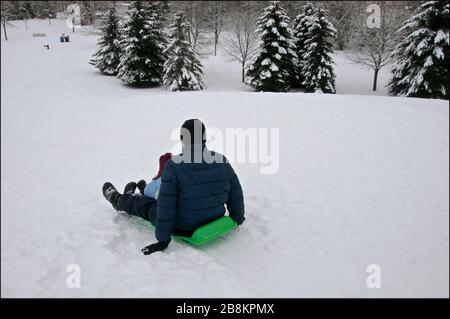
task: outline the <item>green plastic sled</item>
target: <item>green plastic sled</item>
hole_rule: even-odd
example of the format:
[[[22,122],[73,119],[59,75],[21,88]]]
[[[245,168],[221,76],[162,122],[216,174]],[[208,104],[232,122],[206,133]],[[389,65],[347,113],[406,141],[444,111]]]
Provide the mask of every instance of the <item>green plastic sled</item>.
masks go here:
[[[237,227],[237,223],[228,216],[223,216],[209,223],[198,228],[194,232],[191,237],[177,236],[172,236],[177,239],[182,240],[196,246],[204,244],[213,240],[229,232]]]
[[[223,216],[209,223],[198,228],[194,232],[191,237],[177,236],[173,235],[172,237],[177,240],[180,240],[196,246],[202,245],[215,239],[229,232],[237,227],[237,224],[234,220],[227,216]],[[140,218],[137,224],[144,226],[149,226],[153,228],[155,227],[149,222]]]

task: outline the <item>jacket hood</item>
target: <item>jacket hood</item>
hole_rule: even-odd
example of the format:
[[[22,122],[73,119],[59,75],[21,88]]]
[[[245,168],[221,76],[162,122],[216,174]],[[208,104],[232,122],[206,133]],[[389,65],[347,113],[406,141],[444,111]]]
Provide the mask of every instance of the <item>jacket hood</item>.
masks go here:
[[[171,153],[166,153],[162,155],[161,155],[159,159],[159,170],[156,176],[153,178],[154,180],[160,178],[162,175],[164,170],[165,164],[166,166],[167,161],[171,159],[172,155]]]

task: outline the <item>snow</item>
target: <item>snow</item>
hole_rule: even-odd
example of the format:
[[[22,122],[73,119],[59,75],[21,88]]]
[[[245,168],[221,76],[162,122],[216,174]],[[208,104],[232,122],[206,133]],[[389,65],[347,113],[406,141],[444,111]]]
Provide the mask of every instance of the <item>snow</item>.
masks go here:
[[[434,40],[434,43],[437,44],[441,42],[443,42],[448,45],[449,43],[449,34],[445,32],[442,30],[438,30]]]
[[[278,53],[283,55],[287,54],[287,53],[286,49],[282,47],[278,47]]]
[[[425,61],[424,66],[425,67],[429,67],[433,65],[433,60],[432,56],[428,56]]]
[[[330,56],[334,62],[333,66],[336,76],[336,82],[335,87],[338,94],[354,94],[377,95],[387,95],[388,90],[387,85],[391,76],[389,72],[390,66],[386,66],[379,71],[378,78],[378,88],[376,92],[372,92],[373,70],[360,65],[354,64],[345,56],[349,53],[343,52],[339,52]]]
[[[270,58],[265,58],[261,63],[261,65],[265,65],[263,66],[270,65],[272,63]]]
[[[275,20],[274,19],[270,19],[266,22],[265,26],[266,24],[266,27],[269,27],[275,24]]]
[[[164,88],[131,89],[114,77],[101,76],[88,62],[95,49],[96,37],[84,30],[71,35],[71,43],[58,43],[58,35],[67,31],[63,21],[29,21],[29,32],[18,22],[9,28],[9,40],[1,43],[1,296],[6,297],[449,297],[449,279],[449,112],[448,101],[370,96],[372,73],[351,64],[339,53],[332,58],[336,63],[336,95],[292,93],[256,93],[240,82],[240,66],[222,56],[204,58],[206,90],[198,92],[167,92]],[[248,219],[236,232],[203,248],[195,248],[173,241],[166,252],[144,257],[139,250],[154,241],[153,233],[136,224],[136,220],[115,212],[102,196],[100,188],[104,181],[112,181],[120,190],[130,180],[149,179],[157,172],[158,156],[174,147],[170,135],[185,119],[195,117],[202,119],[207,127],[223,129],[230,127],[280,128],[280,168],[277,174],[261,175],[258,164],[233,164],[244,188]],[[367,267],[377,263],[382,270],[382,289],[366,288]],[[81,266],[81,289],[70,289],[66,287],[67,268],[71,263]],[[381,72],[378,95],[384,95],[388,74]],[[32,32],[46,32],[48,38],[32,38]],[[50,50],[42,48],[48,42]]]
[[[442,61],[445,57],[444,53],[441,47],[436,47],[435,49],[434,47],[433,53],[437,59],[442,59]],[[430,58],[432,57],[427,57]]]
[[[271,30],[271,32],[277,35],[281,35],[280,34],[277,28],[275,27],[274,26]]]
[[[269,68],[272,72],[276,72],[279,71],[279,68],[276,64],[272,63]]]

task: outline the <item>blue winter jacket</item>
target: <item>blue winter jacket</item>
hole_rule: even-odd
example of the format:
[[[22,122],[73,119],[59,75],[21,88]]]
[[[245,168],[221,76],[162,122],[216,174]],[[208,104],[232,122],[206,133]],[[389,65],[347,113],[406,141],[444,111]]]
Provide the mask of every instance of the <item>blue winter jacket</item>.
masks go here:
[[[160,190],[157,203],[156,234],[157,241],[166,241],[170,239],[172,233],[176,230],[183,232],[192,232],[197,228],[225,214],[225,204],[231,218],[240,224],[244,221],[244,204],[242,188],[238,178],[231,166],[224,156],[218,153],[209,151],[204,145],[194,144],[183,147],[183,153],[173,157],[166,164],[162,177]],[[210,161],[213,156],[215,161]]]

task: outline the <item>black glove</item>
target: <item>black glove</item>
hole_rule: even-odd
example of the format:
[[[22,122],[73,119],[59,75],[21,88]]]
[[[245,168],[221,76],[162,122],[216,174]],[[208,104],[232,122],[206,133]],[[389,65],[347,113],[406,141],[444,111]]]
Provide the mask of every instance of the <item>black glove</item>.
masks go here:
[[[154,243],[148,246],[147,246],[140,251],[142,251],[144,255],[149,255],[155,252],[165,250],[168,246],[170,242],[170,240],[167,241]]]
[[[244,216],[242,220],[239,224],[238,222],[238,226],[242,225],[245,220],[245,218]]]
[[[142,195],[144,194],[144,190],[147,184],[145,180],[141,180],[137,183],[137,187]]]

